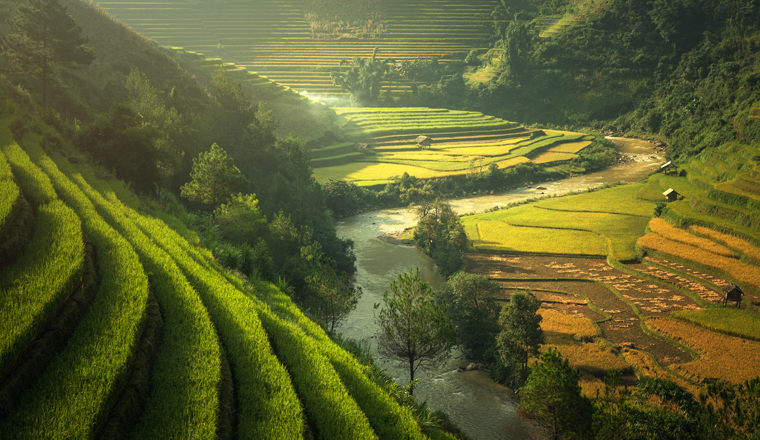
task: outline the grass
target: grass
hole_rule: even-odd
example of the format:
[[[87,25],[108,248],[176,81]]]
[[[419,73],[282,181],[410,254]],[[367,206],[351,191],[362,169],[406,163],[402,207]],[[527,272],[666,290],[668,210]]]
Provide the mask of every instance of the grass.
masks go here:
[[[0,364],[0,373],[5,373],[43,328],[66,298],[72,293],[83,274],[85,254],[81,223],[75,213],[59,199],[38,207],[36,231],[24,254],[9,267],[4,268],[0,276]]]
[[[0,240],[5,239],[6,231],[13,219],[13,216],[21,196],[18,186],[11,180],[0,180]],[[4,161],[4,156],[0,153],[0,161]]]
[[[48,177],[38,168],[34,166],[29,166],[29,159],[27,155],[15,142],[8,127],[10,120],[9,118],[0,119],[0,149],[4,154],[8,162],[11,166],[15,177],[18,183],[23,190],[25,196],[32,206],[39,206],[50,202],[57,199],[56,193]]]
[[[713,307],[702,310],[683,310],[673,312],[673,316],[708,329],[731,335],[760,341],[760,315],[754,312],[740,309],[733,307]]]
[[[700,359],[684,364],[679,364],[675,368],[690,375],[698,380],[714,378],[739,383],[757,376],[757,367],[760,363],[760,342],[752,341],[707,330],[683,321],[665,318],[648,318],[647,323],[651,328],[668,336],[696,350],[700,355]]]
[[[570,153],[565,153],[550,151],[548,151],[541,154],[533,159],[533,163],[542,164],[565,161],[571,160],[578,155]]]
[[[123,384],[144,322],[148,292],[148,280],[136,254],[130,244],[103,221],[85,195],[63,175],[48,157],[44,155],[37,142],[24,145],[34,160],[50,179],[63,200],[74,209],[81,220],[84,231],[97,249],[104,250],[97,254],[99,270],[98,289],[95,298],[61,353],[56,356],[23,396],[14,414],[0,423],[0,429],[11,438],[83,438],[92,436],[97,425],[103,421],[106,409],[111,406]]]
[[[760,287],[760,267],[744,263],[735,259],[712,253],[692,245],[674,241],[655,233],[650,233],[638,239],[637,244],[642,248],[675,257],[686,262],[695,263],[701,266],[717,270],[729,275],[738,281],[752,286],[756,289]]]
[[[737,253],[709,239],[699,237],[692,234],[685,230],[671,226],[668,222],[660,218],[653,218],[649,223],[649,229],[653,232],[669,239],[694,246],[708,252],[719,255],[731,258],[737,258],[740,256]]]
[[[464,218],[465,229],[475,249],[499,250],[521,252],[552,253],[570,255],[583,255],[606,256],[609,252],[615,259],[626,261],[636,259],[635,244],[650,218],[639,215],[643,210],[632,197],[626,201],[625,197],[635,193],[636,189],[629,185],[590,193],[545,200],[532,204]],[[475,223],[476,228],[466,226]],[[618,212],[600,211],[605,209]]]
[[[690,226],[689,230],[699,235],[707,237],[713,240],[724,244],[730,248],[738,251],[756,261],[760,261],[760,248],[752,243],[735,236],[719,232],[712,229],[701,226]]]

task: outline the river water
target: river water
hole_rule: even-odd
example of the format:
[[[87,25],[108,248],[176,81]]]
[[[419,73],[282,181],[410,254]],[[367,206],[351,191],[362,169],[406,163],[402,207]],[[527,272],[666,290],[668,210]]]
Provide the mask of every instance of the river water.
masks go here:
[[[340,220],[336,226],[339,237],[353,239],[356,259],[355,283],[363,288],[363,294],[355,309],[338,330],[344,336],[370,345],[377,363],[401,385],[409,381],[407,362],[383,357],[377,353],[375,340],[378,327],[374,320],[374,303],[381,303],[383,294],[398,274],[419,268],[421,278],[436,290],[444,280],[429,257],[409,246],[395,245],[381,239],[384,235],[397,233],[416,224],[414,210],[401,208],[368,212]],[[518,403],[510,390],[490,380],[486,372],[478,371],[458,372],[457,368],[470,362],[455,350],[449,360],[441,365],[422,367],[415,373],[420,382],[415,392],[416,401],[426,401],[431,409],[445,411],[455,423],[475,440],[518,440],[531,438],[534,430],[520,419],[515,410]],[[601,171],[551,182],[535,183],[533,188],[523,188],[498,194],[448,200],[457,213],[481,212],[489,208],[544,195],[562,194],[620,181],[633,183],[646,176],[665,161],[650,143],[636,139],[608,138],[615,142],[619,151],[630,157],[632,161]],[[546,188],[538,191],[535,186]]]

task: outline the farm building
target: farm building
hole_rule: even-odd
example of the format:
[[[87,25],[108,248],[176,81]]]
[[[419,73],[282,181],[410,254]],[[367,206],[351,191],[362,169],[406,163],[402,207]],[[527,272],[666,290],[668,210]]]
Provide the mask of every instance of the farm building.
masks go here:
[[[670,202],[678,200],[679,195],[676,191],[671,188],[669,188],[669,189],[662,193],[666,198],[668,202]]]
[[[431,138],[427,136],[418,136],[415,140],[415,141],[420,148],[430,147],[432,143],[432,138]]]
[[[673,161],[668,161],[667,163],[663,164],[659,169],[667,174],[671,172],[673,172],[677,174],[680,174],[680,167],[672,162]]]
[[[723,287],[723,305],[725,305],[729,302],[736,302],[736,306],[740,308],[741,299],[742,301],[743,292],[740,288],[733,283],[729,283],[729,284]]]

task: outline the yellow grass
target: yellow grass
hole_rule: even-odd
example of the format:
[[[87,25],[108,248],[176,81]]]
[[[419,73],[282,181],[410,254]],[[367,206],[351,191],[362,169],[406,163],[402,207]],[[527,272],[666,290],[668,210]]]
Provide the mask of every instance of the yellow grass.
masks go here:
[[[633,365],[636,370],[639,377],[643,376],[647,377],[668,379],[683,387],[693,394],[698,396],[700,389],[691,382],[682,379],[670,373],[658,364],[644,351],[632,349],[626,349],[622,351],[622,355],[629,364]]]
[[[564,153],[577,153],[588,146],[593,142],[590,141],[580,141],[576,142],[564,143],[551,148],[547,151],[553,152]]]
[[[715,254],[733,258],[739,258],[737,253],[709,239],[698,237],[682,229],[674,227],[664,220],[660,218],[653,218],[649,223],[650,230],[669,239],[694,246]]]
[[[495,162],[499,169],[507,168],[518,165],[518,164],[531,162],[531,160],[523,156],[513,158]]]
[[[696,379],[717,378],[735,383],[739,383],[756,376],[760,373],[760,342],[748,340],[710,331],[682,321],[666,318],[651,318],[646,321],[649,327],[683,343],[698,352],[700,356],[698,360],[678,365],[678,369],[691,375]]]
[[[724,243],[729,247],[738,251],[755,260],[760,261],[760,249],[754,244],[735,236],[723,233],[701,226],[692,226],[688,229],[698,234],[708,237],[713,240]]]
[[[470,235],[472,228],[465,228],[469,238],[473,240],[473,247],[478,250],[492,250],[533,253],[607,256],[607,250],[606,241],[596,233],[584,231],[513,226],[500,221],[483,221],[476,224],[478,238]]]
[[[547,309],[540,309],[539,313],[542,317],[541,327],[546,332],[552,332],[570,335],[575,339],[579,341],[585,341],[590,340],[598,336],[598,330],[590,319],[582,315],[562,313],[555,310]]]
[[[543,153],[537,157],[533,159],[533,163],[541,164],[559,161],[563,161],[570,160],[578,156],[576,154],[559,152],[548,151]]]
[[[733,277],[739,281],[744,282],[760,289],[760,267],[749,265],[735,259],[726,257],[708,252],[700,248],[687,244],[671,240],[656,233],[650,233],[638,239],[638,245],[645,249],[649,249],[719,270]]]
[[[483,146],[475,147],[458,147],[451,145],[443,144],[439,144],[436,146],[450,153],[460,155],[489,156],[489,157],[507,155],[513,150],[520,146],[515,143],[510,143],[508,144],[498,144],[494,145],[488,144],[483,144]]]

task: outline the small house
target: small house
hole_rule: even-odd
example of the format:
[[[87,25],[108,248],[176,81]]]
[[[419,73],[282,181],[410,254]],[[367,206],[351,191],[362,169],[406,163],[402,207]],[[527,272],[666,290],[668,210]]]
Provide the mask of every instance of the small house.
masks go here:
[[[736,306],[740,307],[741,302],[743,294],[743,291],[737,286],[733,283],[729,283],[729,284],[723,287],[723,305],[725,305],[729,302],[736,302]]]
[[[672,161],[668,161],[660,167],[660,170],[667,174],[669,174],[672,172],[676,174],[676,175],[680,175],[680,168],[676,163],[675,165]]]
[[[415,143],[416,142],[418,147],[423,148],[427,147],[429,148],[432,143],[432,138],[431,138],[427,136],[419,136],[415,139]]]
[[[676,191],[671,188],[669,188],[669,189],[662,193],[666,198],[668,202],[670,202],[678,200],[679,195]]]

